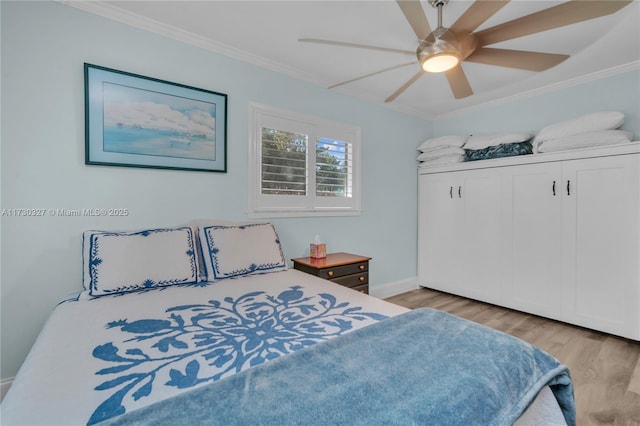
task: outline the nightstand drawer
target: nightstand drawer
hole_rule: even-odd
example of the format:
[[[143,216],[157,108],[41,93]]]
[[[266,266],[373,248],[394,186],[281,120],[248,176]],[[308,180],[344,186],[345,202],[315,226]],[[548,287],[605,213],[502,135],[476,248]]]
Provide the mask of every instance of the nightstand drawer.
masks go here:
[[[341,285],[353,288],[359,286],[368,285],[368,274],[366,271],[365,273],[353,274],[336,278],[332,278],[331,281]]]
[[[346,275],[368,272],[368,262],[359,262],[359,263],[347,265],[333,267],[319,270],[317,275],[323,278],[332,280]]]
[[[361,285],[363,286],[351,287],[350,287],[351,289],[365,294],[369,294],[368,287],[368,285]]]

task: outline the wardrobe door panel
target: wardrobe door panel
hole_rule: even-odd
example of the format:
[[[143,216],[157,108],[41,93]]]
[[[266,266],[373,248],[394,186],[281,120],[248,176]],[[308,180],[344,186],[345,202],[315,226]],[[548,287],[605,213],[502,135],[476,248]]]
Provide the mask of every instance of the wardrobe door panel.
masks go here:
[[[511,307],[538,314],[560,319],[562,306],[562,259],[561,255],[562,195],[560,190],[561,170],[561,163],[544,163],[505,168],[505,224],[504,238],[505,250],[505,298]]]
[[[458,280],[457,275],[459,271],[461,231],[460,224],[462,215],[461,200],[454,193],[457,175],[453,173],[440,173],[419,176],[418,235],[418,273],[419,285],[445,291],[453,291]]]
[[[574,321],[578,324],[638,339],[640,324],[640,289],[639,262],[640,256],[638,223],[640,219],[638,204],[640,190],[638,174],[638,155],[623,155],[593,159],[567,161],[563,163],[563,242],[566,265],[564,276],[567,292],[565,300],[573,302],[566,308],[572,313]]]
[[[502,298],[502,241],[501,237],[503,216],[502,201],[501,169],[483,169],[464,172],[461,177],[458,192],[458,196],[462,202],[463,216],[459,225],[463,233],[458,252],[461,258],[460,268],[461,275],[457,284],[459,291],[473,298],[494,303],[500,303]]]

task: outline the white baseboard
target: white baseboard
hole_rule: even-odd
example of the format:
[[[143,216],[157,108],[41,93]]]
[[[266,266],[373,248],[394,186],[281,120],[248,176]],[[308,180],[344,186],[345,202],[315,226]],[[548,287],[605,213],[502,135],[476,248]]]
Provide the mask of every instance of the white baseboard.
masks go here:
[[[417,277],[413,277],[415,278],[410,278],[399,281],[384,284],[373,287],[370,286],[370,293],[371,295],[382,299],[413,290],[418,288],[417,281]]]
[[[8,391],[12,383],[14,378],[7,378],[9,379],[4,379],[0,381],[0,403],[4,398],[4,397]]]

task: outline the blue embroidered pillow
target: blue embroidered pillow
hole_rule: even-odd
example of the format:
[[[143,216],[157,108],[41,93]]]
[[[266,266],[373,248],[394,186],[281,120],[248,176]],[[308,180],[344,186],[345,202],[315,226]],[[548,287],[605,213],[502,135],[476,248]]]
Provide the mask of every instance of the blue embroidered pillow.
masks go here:
[[[288,270],[278,236],[272,224],[268,223],[260,223],[234,226],[202,226],[199,231],[200,241],[204,258],[205,266],[209,280],[215,280],[257,273],[262,273]]]
[[[199,228],[207,226],[235,226],[247,223],[256,223],[254,222],[235,222],[226,220],[214,219],[200,219],[191,221],[186,225],[192,228],[195,239],[196,255],[198,270],[198,282],[205,282],[209,280],[206,269],[202,248],[203,245],[200,242],[200,237]]]
[[[125,232],[85,231],[83,235],[83,284],[90,296],[101,296],[142,290],[151,288],[197,282],[197,266],[193,230],[187,226],[179,228],[155,229]]]

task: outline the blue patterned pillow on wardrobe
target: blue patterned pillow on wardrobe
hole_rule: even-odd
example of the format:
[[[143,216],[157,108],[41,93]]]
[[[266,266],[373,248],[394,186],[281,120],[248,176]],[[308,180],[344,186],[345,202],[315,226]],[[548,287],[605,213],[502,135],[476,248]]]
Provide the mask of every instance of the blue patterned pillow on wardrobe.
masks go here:
[[[197,268],[194,236],[191,227],[179,227],[120,232],[98,231],[84,231],[83,236],[83,285],[91,297],[123,293],[173,285],[197,282]]]

